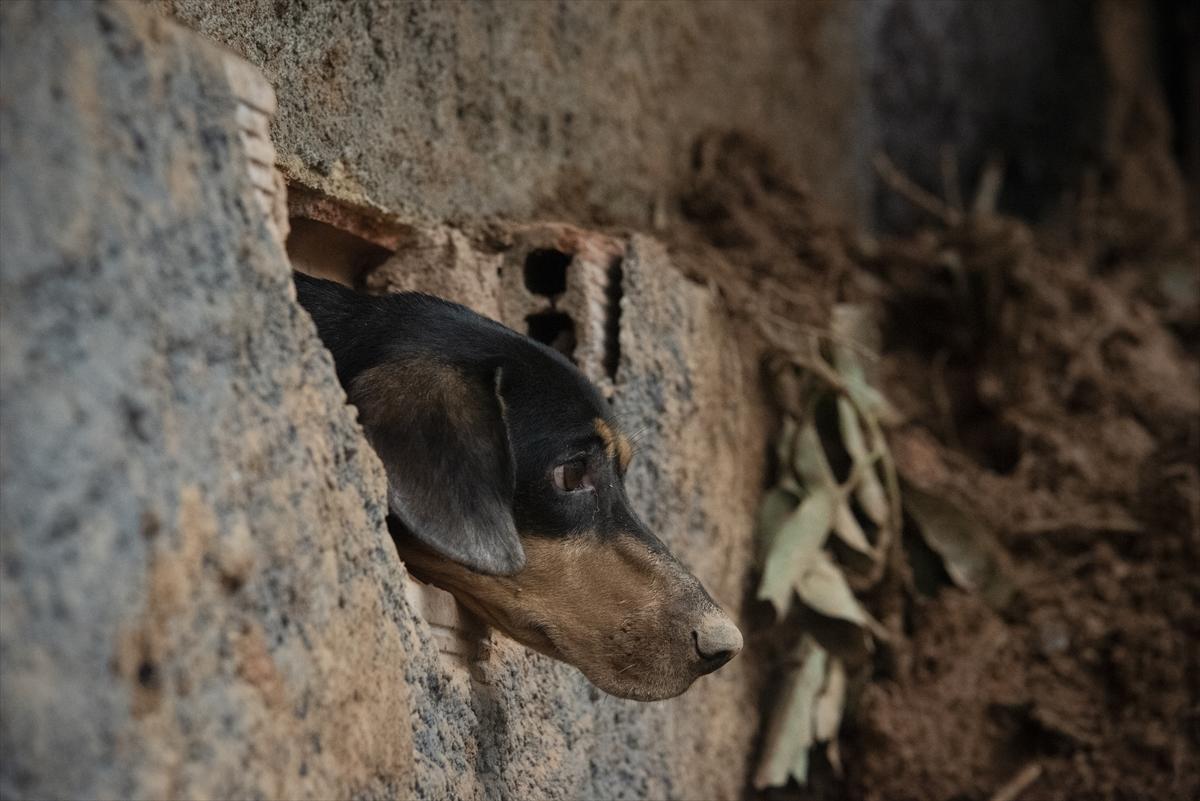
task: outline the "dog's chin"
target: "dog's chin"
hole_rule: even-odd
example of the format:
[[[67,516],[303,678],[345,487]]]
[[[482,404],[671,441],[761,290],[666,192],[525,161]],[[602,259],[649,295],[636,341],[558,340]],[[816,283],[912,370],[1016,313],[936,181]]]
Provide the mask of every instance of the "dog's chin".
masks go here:
[[[615,697],[642,702],[660,701],[677,697],[686,691],[695,680],[690,677],[654,677],[650,680],[628,679],[624,676],[607,673],[595,673],[579,668],[591,683],[604,692]]]
[[[591,683],[607,694],[620,698],[641,702],[647,702],[667,700],[681,695],[690,687],[694,680],[690,678],[683,681],[658,681],[645,685],[628,682],[613,681],[608,677],[594,676],[584,672]]]
[[[576,668],[596,687],[607,694],[620,698],[643,702],[665,700],[678,696],[689,688],[697,677],[685,674],[673,675],[665,672],[652,676],[637,675],[631,671],[626,672],[595,664],[591,660],[575,656],[569,644],[564,643],[560,646],[549,627],[534,625],[516,632],[492,618],[488,622],[511,639],[532,650]]]
[[[650,675],[629,670],[620,670],[604,664],[598,664],[582,655],[575,654],[568,643],[557,644],[552,633],[541,630],[550,645],[547,649],[527,642],[523,643],[546,655],[571,665],[577,669],[596,687],[607,694],[623,699],[645,702],[665,700],[679,696],[691,686],[696,677],[685,670],[677,674],[656,670]]]

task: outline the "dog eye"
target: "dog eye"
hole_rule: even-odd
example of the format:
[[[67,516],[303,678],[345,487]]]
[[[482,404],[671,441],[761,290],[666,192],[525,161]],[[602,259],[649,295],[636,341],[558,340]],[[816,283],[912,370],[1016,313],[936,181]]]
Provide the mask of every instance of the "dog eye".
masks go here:
[[[559,490],[566,492],[573,492],[591,488],[592,484],[587,472],[587,463],[581,459],[567,462],[556,466],[553,471],[554,483]]]

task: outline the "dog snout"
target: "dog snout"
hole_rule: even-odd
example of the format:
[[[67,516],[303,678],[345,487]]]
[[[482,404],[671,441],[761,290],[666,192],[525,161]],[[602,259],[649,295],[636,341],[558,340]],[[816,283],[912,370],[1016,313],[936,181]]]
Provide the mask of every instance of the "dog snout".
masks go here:
[[[713,672],[727,663],[739,653],[743,645],[743,637],[735,623],[722,611],[716,610],[706,614],[692,632],[693,641],[698,659],[698,668],[701,675]]]

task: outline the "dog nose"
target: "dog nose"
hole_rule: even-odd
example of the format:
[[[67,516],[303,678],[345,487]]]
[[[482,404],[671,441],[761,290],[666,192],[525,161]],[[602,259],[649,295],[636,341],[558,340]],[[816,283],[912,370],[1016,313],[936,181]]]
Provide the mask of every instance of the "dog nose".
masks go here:
[[[727,615],[718,610],[707,614],[692,632],[696,652],[700,659],[699,666],[701,675],[713,672],[723,666],[739,653],[743,645],[743,638],[739,629]]]

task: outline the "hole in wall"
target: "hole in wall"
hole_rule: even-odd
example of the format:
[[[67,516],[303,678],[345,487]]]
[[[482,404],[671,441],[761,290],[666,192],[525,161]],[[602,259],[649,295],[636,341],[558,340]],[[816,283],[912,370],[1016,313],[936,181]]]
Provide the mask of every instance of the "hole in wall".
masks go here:
[[[565,292],[567,284],[567,270],[572,260],[572,255],[555,249],[535,249],[528,254],[524,263],[524,284],[530,292],[545,296],[555,296]]]
[[[158,668],[154,663],[148,660],[143,660],[139,665],[137,669],[137,680],[140,686],[148,690],[154,691],[160,689],[161,685],[161,680]]]
[[[161,669],[148,654],[143,654],[133,668],[133,678],[131,711],[135,719],[139,719],[159,708],[163,695],[163,678]]]
[[[391,250],[329,224],[304,217],[291,217],[290,232],[286,241],[286,249],[293,268],[314,277],[329,279],[353,287],[359,286],[366,274],[383,264],[392,254]]]
[[[621,301],[623,293],[623,264],[621,258],[615,258],[608,268],[608,280],[605,292],[606,308],[604,339],[604,354],[603,365],[608,378],[615,381],[620,362],[620,343]]]
[[[576,344],[575,324],[570,316],[560,312],[550,311],[531,315],[526,318],[527,332],[530,337],[562,353],[569,358],[573,357]]]
[[[223,589],[228,593],[233,594],[239,591],[244,584],[244,577],[230,573],[222,573],[220,577],[220,582]]]

